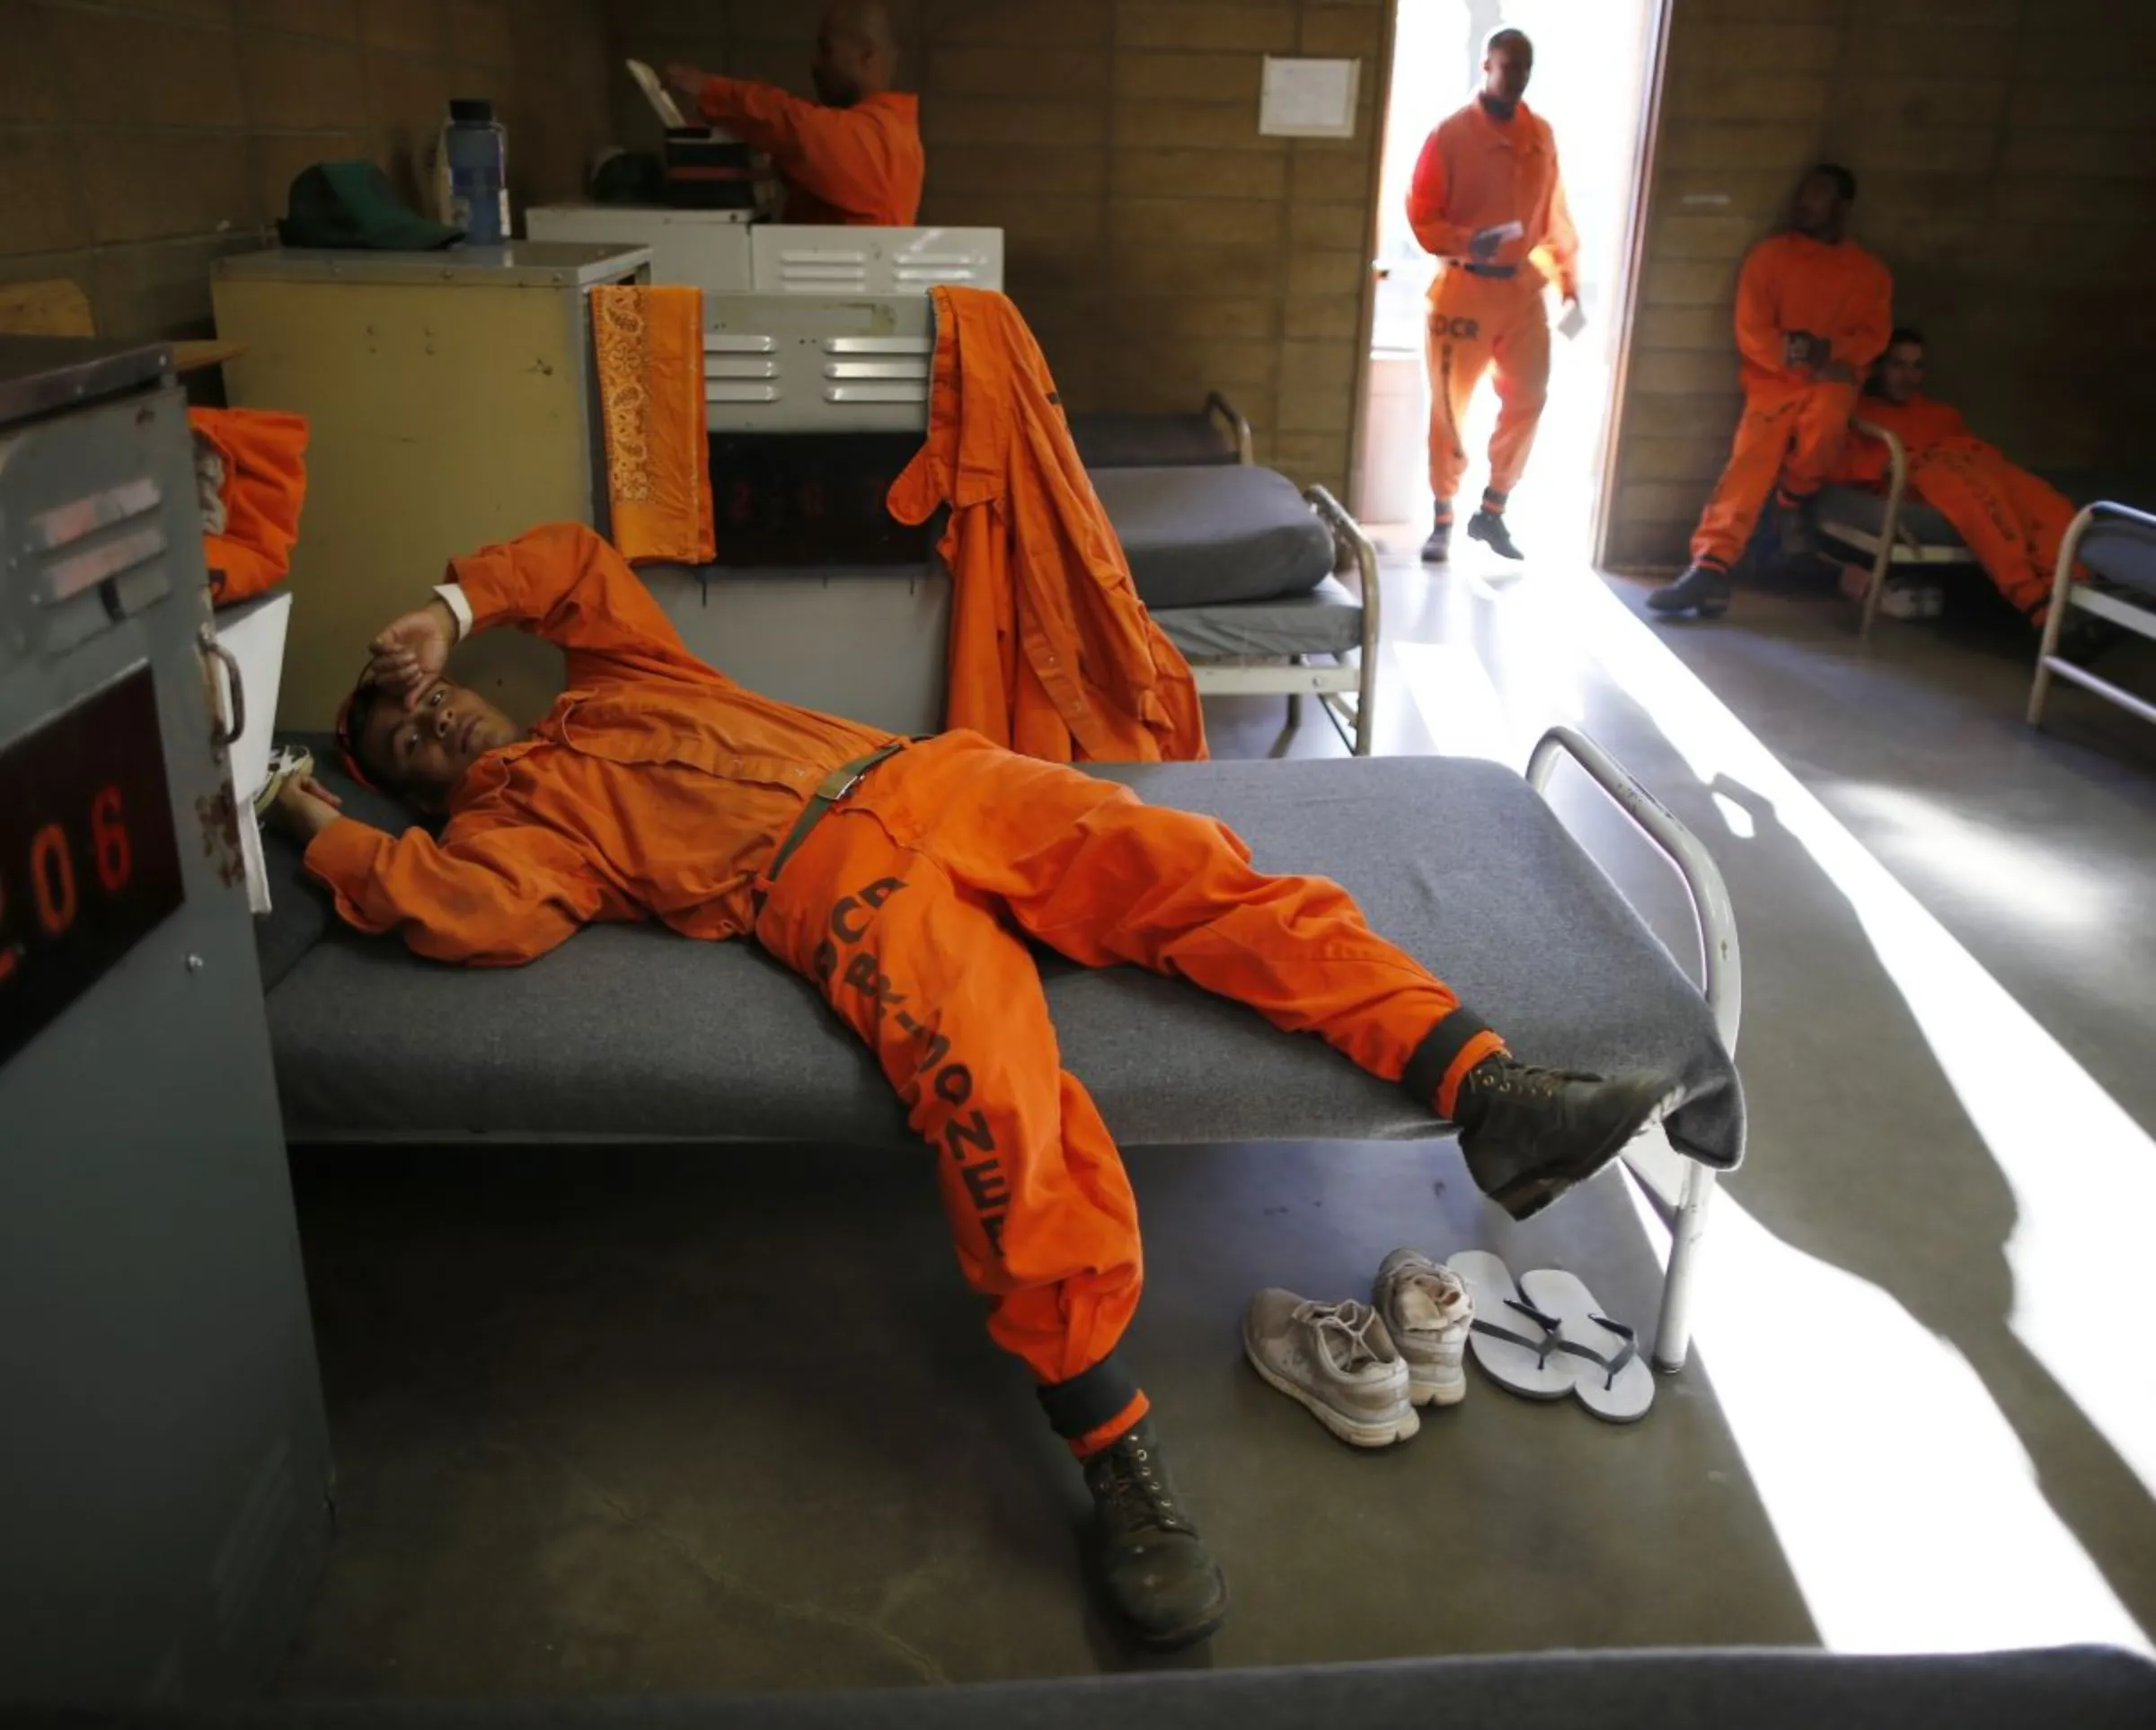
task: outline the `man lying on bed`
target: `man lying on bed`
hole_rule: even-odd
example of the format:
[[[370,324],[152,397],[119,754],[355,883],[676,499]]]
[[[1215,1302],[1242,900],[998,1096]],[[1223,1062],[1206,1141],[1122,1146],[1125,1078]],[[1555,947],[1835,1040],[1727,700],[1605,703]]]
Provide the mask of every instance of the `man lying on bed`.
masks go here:
[[[1668,1078],[1637,1072],[1605,1081],[1522,1067],[1436,976],[1372,932],[1345,890],[1322,878],[1262,874],[1218,821],[1143,803],[1126,789],[954,732],[921,743],[759,697],[692,657],[634,572],[588,529],[558,524],[457,560],[432,601],[383,631],[338,729],[355,774],[448,820],[440,834],[391,835],[344,817],[313,782],[283,790],[277,808],[347,922],[445,961],[505,967],[538,958],[593,921],[656,918],[692,939],[750,936],[812,983],[876,1055],[936,1161],[961,1271],[990,1304],[990,1335],[1033,1370],[1048,1420],[1080,1460],[1100,1518],[1100,1568],[1115,1608],[1144,1640],[1164,1648],[1205,1637],[1224,1619],[1226,1588],[1168,1478],[1144,1394],[1114,1355],[1141,1294],[1141,1249],[1134,1197],[1115,1145],[1081,1081],[1064,1072],[1028,937],[1089,966],[1135,963],[1249,1004],[1284,1028],[1311,1031],[1455,1122],[1476,1183],[1523,1219],[1612,1161],[1673,1089]],[[507,624],[531,630],[567,650],[569,691],[529,733],[442,672],[463,635]]]

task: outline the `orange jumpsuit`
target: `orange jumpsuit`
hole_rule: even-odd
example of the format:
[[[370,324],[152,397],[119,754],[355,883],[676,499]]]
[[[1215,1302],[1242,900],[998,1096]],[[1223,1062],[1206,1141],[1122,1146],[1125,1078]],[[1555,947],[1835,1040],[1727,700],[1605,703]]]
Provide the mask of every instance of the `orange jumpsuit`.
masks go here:
[[[587,922],[652,917],[694,939],[748,935],[811,982],[874,1052],[935,1160],[962,1273],[991,1303],[990,1335],[1034,1370],[1052,1423],[1081,1452],[1111,1441],[1145,1411],[1145,1399],[1112,1356],[1142,1290],[1135,1203],[1117,1149],[1081,1081],[1065,1072],[1028,938],[1086,965],[1137,964],[1248,1003],[1284,1028],[1314,1031],[1364,1067],[1451,1111],[1460,1077],[1502,1045],[1435,975],[1371,931],[1348,894],[1328,879],[1259,873],[1241,842],[1217,820],[1144,804],[1127,790],[952,732],[898,751],[809,830],[773,882],[765,872],[820,780],[835,767],[894,741],[880,731],[758,697],[693,658],[626,562],[588,529],[557,524],[452,563],[479,625],[521,624],[567,649],[570,687],[531,738],[484,756],[455,790],[444,832],[393,836],[345,818],[330,823],[305,858],[349,922],[444,960],[511,966],[549,951]]]
[[[1076,452],[1053,381],[1034,337],[1010,299],[992,291],[940,287],[932,290],[937,339],[928,440],[888,490],[888,508],[900,522],[919,524],[946,504],[951,508],[940,550],[953,576],[946,727],[969,728],[1025,755],[1056,762],[1195,760],[1207,755],[1201,703],[1187,660],[1153,620],[1136,593],[1124,553]]]
[[[1953,407],[1920,396],[1903,405],[1880,397],[1865,397],[1855,409],[1858,416],[1894,432],[1906,450],[1910,492],[1944,515],[1970,548],[2003,597],[2039,625],[2047,614],[2060,546],[2077,508],[2041,478],[2010,463],[1997,448],[1976,438]],[[1890,472],[1885,444],[1860,434],[1850,438],[1834,480],[1852,484],[1884,487]]]
[[[1429,135],[1417,163],[1408,202],[1409,219],[1418,243],[1443,261],[1432,288],[1426,349],[1432,398],[1428,479],[1442,516],[1446,512],[1469,460],[1461,433],[1474,391],[1493,364],[1500,407],[1489,449],[1489,480],[1482,508],[1501,513],[1510,490],[1524,472],[1546,399],[1551,338],[1542,290],[1552,274],[1564,297],[1576,297],[1577,240],[1562,190],[1553,132],[1523,102],[1509,120],[1498,120],[1477,100],[1449,117]],[[1517,221],[1523,232],[1486,261],[1470,260],[1470,243],[1476,232]]]
[[[770,155],[789,190],[783,217],[788,223],[907,227],[915,222],[924,179],[924,154],[918,125],[918,98],[911,93],[883,93],[841,110],[796,97],[770,84],[714,75],[702,87],[698,102],[703,118]]]
[[[309,436],[308,421],[298,414],[248,410],[190,409],[190,428],[216,451],[225,470],[218,495],[225,510],[223,527],[202,537],[213,602],[221,607],[249,599],[283,581],[288,572],[306,490],[305,453]]]
[[[1738,283],[1735,323],[1745,401],[1728,460],[1696,529],[1691,550],[1692,561],[1726,571],[1739,559],[1777,478],[1793,500],[1810,496],[1839,463],[1859,386],[1816,379],[1809,369],[1789,366],[1784,340],[1790,331],[1806,331],[1831,342],[1830,361],[1845,365],[1860,379],[1885,349],[1891,326],[1892,281],[1885,264],[1849,241],[1832,244],[1790,232],[1761,242],[1747,255]]]

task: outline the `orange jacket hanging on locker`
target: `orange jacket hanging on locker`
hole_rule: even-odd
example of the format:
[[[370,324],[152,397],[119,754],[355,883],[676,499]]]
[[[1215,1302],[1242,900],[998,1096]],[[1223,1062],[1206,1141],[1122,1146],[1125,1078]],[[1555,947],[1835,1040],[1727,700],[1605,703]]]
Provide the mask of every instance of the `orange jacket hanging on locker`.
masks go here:
[[[1905,447],[1911,494],[1940,512],[1975,555],[2001,594],[2035,623],[2042,623],[2048,611],[2060,546],[2077,509],[2072,502],[2038,476],[2013,463],[1999,449],[1974,437],[1957,409],[1920,395],[1904,404],[1877,397],[1862,398],[1856,415],[1893,433]],[[1889,476],[1886,446],[1875,438],[1852,434],[1833,479],[1860,485],[1882,486]]]
[[[190,409],[189,422],[195,435],[215,450],[221,470],[216,490],[222,522],[202,537],[213,603],[223,607],[248,599],[282,582],[288,572],[306,491],[305,452],[309,435],[308,420],[297,414],[247,410]]]
[[[1136,593],[1122,551],[1077,455],[1052,379],[1031,332],[1007,297],[987,290],[938,287],[932,291],[938,334],[928,441],[890,488],[888,506],[899,521],[918,525],[946,503],[951,513],[940,549],[953,575],[946,726],[970,728],[1028,755],[1060,762],[1190,760],[1206,756],[1203,716],[1188,662],[1153,621]]]
[[[1548,123],[1521,102],[1509,119],[1497,119],[1478,98],[1432,131],[1417,163],[1408,203],[1409,223],[1420,245],[1443,260],[1432,287],[1427,350],[1432,396],[1429,455],[1431,490],[1442,505],[1454,498],[1468,460],[1462,430],[1476,387],[1494,362],[1501,409],[1489,451],[1491,503],[1499,508],[1524,470],[1546,398],[1550,362],[1549,330],[1542,291],[1552,278],[1566,299],[1576,297],[1578,243],[1563,192],[1554,135]],[[1485,260],[1470,260],[1470,245],[1477,232],[1517,222],[1522,231]]]
[[[1691,543],[1693,560],[1726,570],[1736,563],[1777,480],[1794,497],[1814,493],[1839,462],[1859,387],[1853,383],[1820,379],[1807,366],[1791,365],[1786,338],[1799,331],[1830,343],[1830,358],[1860,377],[1885,349],[1891,324],[1892,279],[1884,263],[1852,242],[1827,243],[1789,232],[1754,246],[1740,273],[1734,322],[1745,401],[1728,459]]]
[[[909,227],[916,219],[924,176],[924,154],[919,132],[917,96],[883,92],[843,110],[804,100],[773,86],[738,78],[711,77],[700,93],[699,106],[705,119],[769,154],[789,190],[783,218],[789,223]]]

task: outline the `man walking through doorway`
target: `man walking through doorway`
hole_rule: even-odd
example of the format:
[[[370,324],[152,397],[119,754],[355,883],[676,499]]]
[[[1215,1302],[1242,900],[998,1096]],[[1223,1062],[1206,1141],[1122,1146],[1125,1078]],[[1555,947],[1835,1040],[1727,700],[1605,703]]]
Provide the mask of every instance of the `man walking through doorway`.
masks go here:
[[[1576,304],[1577,241],[1563,193],[1553,132],[1522,100],[1533,69],[1533,45],[1522,31],[1507,28],[1496,31],[1486,45],[1481,93],[1433,130],[1418,158],[1409,197],[1408,217],[1418,243],[1441,260],[1432,290],[1426,348],[1432,400],[1428,472],[1435,502],[1434,528],[1421,552],[1425,563],[1443,563],[1449,556],[1454,498],[1468,462],[1462,429],[1483,372],[1493,368],[1500,409],[1490,443],[1489,483],[1466,532],[1507,559],[1523,558],[1503,519],[1510,492],[1523,473],[1545,402],[1550,367],[1550,328],[1542,292],[1552,276],[1568,305]]]

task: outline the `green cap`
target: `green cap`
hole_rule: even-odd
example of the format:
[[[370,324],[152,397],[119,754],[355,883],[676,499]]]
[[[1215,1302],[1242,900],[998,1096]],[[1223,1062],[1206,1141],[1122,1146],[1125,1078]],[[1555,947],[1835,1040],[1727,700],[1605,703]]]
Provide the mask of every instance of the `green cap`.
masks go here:
[[[280,239],[286,246],[430,252],[462,239],[462,230],[420,216],[402,202],[380,167],[369,160],[318,163],[302,171],[292,182],[287,196],[287,215],[277,224]]]

